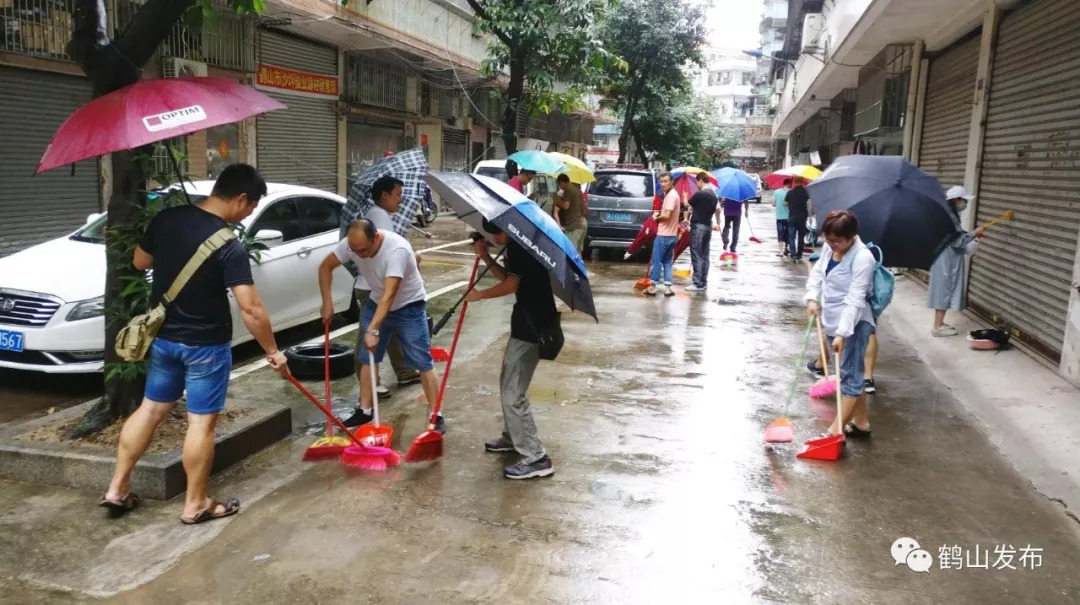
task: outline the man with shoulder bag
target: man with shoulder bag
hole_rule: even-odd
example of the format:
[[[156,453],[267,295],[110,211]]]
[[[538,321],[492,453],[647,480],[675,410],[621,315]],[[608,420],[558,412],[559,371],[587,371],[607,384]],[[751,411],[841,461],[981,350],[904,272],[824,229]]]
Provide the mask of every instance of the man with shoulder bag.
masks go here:
[[[512,313],[510,338],[503,359],[500,380],[500,393],[504,423],[503,435],[484,444],[487,452],[517,452],[521,457],[519,462],[504,469],[504,476],[509,479],[524,479],[549,476],[554,472],[552,461],[539,439],[527,392],[540,359],[554,360],[563,344],[559,314],[556,310],[549,273],[546,268],[499,228],[485,219],[483,229],[493,235],[497,244],[505,247],[505,266],[498,265],[488,251],[488,243],[482,239],[475,243],[475,252],[487,265],[499,283],[491,288],[471,291],[465,298],[470,303],[514,294],[516,298]]]
[[[164,209],[152,220],[135,251],[132,265],[140,271],[154,269],[150,313],[134,318],[117,337],[117,353],[127,361],[140,361],[148,356],[146,385],[142,405],[125,421],[119,440],[116,465],[111,483],[98,504],[117,515],[132,511],[139,503],[139,497],[129,489],[132,469],[151,443],[154,432],[186,390],[187,427],[182,456],[188,483],[180,521],[189,525],[233,515],[241,508],[238,499],[218,500],[207,496],[207,484],[213,462],[215,429],[218,416],[224,409],[232,362],[232,319],[226,291],[231,289],[245,325],[265,351],[268,364],[282,375],[289,373],[284,355],[277,347],[268,314],[256,290],[246,250],[229,226],[247,218],[267,191],[266,182],[252,166],[237,163],[226,168],[216,182],[210,196],[197,204]]]

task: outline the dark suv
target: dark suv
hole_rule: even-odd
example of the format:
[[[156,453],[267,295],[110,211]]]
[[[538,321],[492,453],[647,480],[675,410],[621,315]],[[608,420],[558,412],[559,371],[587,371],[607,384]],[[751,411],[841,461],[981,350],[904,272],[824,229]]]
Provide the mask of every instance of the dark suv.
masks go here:
[[[587,247],[592,248],[628,248],[653,210],[656,191],[656,175],[649,169],[599,169],[594,172],[596,180],[588,185],[586,189],[588,212]]]

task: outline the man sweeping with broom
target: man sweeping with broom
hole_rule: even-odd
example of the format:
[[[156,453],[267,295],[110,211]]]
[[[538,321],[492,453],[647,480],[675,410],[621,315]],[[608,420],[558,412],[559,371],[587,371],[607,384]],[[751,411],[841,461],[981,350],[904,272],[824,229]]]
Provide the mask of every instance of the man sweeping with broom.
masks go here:
[[[431,354],[426,307],[426,292],[413,249],[407,240],[394,232],[376,229],[374,223],[366,219],[358,219],[350,223],[346,236],[324,260],[319,267],[319,283],[322,299],[322,318],[325,323],[334,315],[332,287],[333,271],[345,262],[352,261],[371,288],[371,296],[361,311],[362,347],[373,352],[375,365],[382,362],[392,335],[397,335],[407,365],[419,371],[424,393],[430,407],[436,402],[439,380]],[[353,415],[343,423],[349,427],[361,426],[375,419],[372,407],[374,386],[370,371],[361,371],[361,402]],[[358,365],[365,366],[369,363],[367,351],[357,349]],[[438,432],[445,433],[445,422],[440,414],[435,427]]]

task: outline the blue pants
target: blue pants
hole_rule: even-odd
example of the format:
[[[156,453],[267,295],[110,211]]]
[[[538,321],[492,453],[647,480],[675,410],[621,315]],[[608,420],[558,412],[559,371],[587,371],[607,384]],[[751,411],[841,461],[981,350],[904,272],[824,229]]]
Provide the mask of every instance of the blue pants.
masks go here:
[[[199,415],[217,414],[224,410],[232,363],[231,343],[208,345],[190,345],[158,338],[151,345],[144,396],[151,401],[162,403],[175,403],[187,389],[186,408],[189,413]]]
[[[702,288],[706,288],[710,263],[709,255],[712,230],[711,225],[694,223],[691,226],[691,240],[690,247],[694,285]]]
[[[801,259],[803,254],[804,242],[807,232],[805,224],[807,219],[789,219],[788,226],[788,253],[791,258],[797,259]]]
[[[861,321],[855,326],[854,333],[845,340],[844,349],[841,355],[840,375],[841,379],[841,394],[845,397],[857,398],[863,394],[865,375],[865,356],[868,346],[870,335],[874,333],[876,329],[874,325],[866,321]],[[832,343],[832,336],[828,342]]]
[[[788,234],[788,227],[789,221],[786,219],[776,219],[778,242],[785,244],[785,249],[789,241]]]
[[[408,367],[424,372],[432,370],[434,366],[430,348],[430,334],[428,330],[426,307],[424,302],[420,301],[389,312],[380,329],[379,343],[373,352],[375,363],[381,363],[387,350],[392,336],[396,335],[401,347],[404,359]],[[365,335],[376,311],[376,303],[370,299],[363,309],[361,320],[361,333]],[[368,352],[361,342],[361,346],[356,351],[358,365],[367,365],[369,361]]]
[[[661,279],[661,269],[663,272],[663,280],[665,284],[671,285],[673,279],[672,274],[672,267],[674,255],[674,249],[678,240],[678,236],[657,236],[653,243],[653,248],[650,280],[658,283]]]
[[[742,215],[729,216],[725,215],[723,229],[721,234],[724,245],[730,252],[735,253],[739,238]],[[729,240],[729,232],[732,234]]]

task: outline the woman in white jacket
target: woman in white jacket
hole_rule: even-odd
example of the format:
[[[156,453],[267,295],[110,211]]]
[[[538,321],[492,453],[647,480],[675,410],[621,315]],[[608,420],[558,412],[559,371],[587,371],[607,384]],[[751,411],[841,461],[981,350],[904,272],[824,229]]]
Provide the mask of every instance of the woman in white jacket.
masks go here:
[[[864,390],[864,358],[870,336],[877,329],[868,300],[872,290],[876,258],[857,236],[858,220],[851,211],[831,211],[820,226],[825,239],[820,257],[808,276],[805,299],[809,316],[820,315],[823,328],[831,343],[832,350],[842,355],[839,371],[841,379],[842,412],[829,429],[830,434],[845,434],[851,437],[870,437],[870,425]]]

